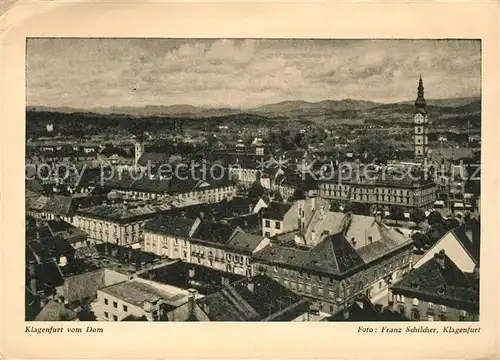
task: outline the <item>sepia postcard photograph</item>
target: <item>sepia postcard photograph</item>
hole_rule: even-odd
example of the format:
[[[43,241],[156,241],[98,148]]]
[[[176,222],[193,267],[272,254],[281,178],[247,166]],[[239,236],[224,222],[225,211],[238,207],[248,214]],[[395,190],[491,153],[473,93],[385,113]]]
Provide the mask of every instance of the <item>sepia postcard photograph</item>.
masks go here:
[[[205,39],[28,38],[26,49],[26,321],[417,321],[479,321],[481,129],[481,40]],[[415,325],[415,331],[427,330]]]
[[[12,3],[1,16],[1,235],[0,358],[10,359],[160,359],[493,359],[498,357],[498,93],[498,15],[490,4],[416,3],[263,4],[181,3],[98,3],[33,1]]]

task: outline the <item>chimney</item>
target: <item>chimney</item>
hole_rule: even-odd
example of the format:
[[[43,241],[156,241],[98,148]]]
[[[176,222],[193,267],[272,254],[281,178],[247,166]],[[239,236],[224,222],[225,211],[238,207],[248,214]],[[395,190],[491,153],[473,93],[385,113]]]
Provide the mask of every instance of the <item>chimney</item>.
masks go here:
[[[445,250],[443,249],[444,250],[440,250],[439,253],[435,253],[434,256],[435,261],[436,261],[441,268],[442,269],[446,268],[445,267]]]
[[[196,290],[192,288],[189,288],[188,291],[188,318],[194,316],[195,303],[196,295]]]

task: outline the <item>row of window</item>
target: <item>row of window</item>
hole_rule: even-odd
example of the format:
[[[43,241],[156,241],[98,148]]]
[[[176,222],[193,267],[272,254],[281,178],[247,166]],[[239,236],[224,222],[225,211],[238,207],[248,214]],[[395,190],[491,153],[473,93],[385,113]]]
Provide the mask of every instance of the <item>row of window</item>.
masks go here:
[[[371,194],[375,194],[379,193],[383,194],[403,196],[410,196],[410,190],[379,188],[371,188],[355,187],[351,187],[351,191],[354,193]],[[329,189],[330,190],[339,191],[339,193],[345,193],[349,191],[349,186],[345,185],[327,184],[321,184],[321,188],[325,190]]]
[[[399,295],[399,294],[394,296],[395,301],[399,303],[404,303],[405,299],[404,295]],[[427,309],[430,310],[434,310],[436,305],[430,302],[427,302]],[[420,304],[419,300],[417,298],[413,298],[412,301],[412,305],[415,306],[419,306]],[[447,307],[444,305],[439,305],[439,309],[441,312],[445,312],[447,311]],[[466,314],[466,313],[465,311],[461,311]]]
[[[124,312],[128,312],[128,306],[123,304],[122,307],[122,308]],[[107,306],[109,305],[109,302],[107,298],[104,298],[103,301],[104,301],[104,305]],[[113,301],[113,307],[117,309],[118,307],[118,303],[115,301]]]
[[[281,223],[282,222],[278,221],[273,222],[275,223],[275,229],[281,229]],[[271,226],[271,221],[269,220],[265,220],[265,226],[266,228],[270,228]]]

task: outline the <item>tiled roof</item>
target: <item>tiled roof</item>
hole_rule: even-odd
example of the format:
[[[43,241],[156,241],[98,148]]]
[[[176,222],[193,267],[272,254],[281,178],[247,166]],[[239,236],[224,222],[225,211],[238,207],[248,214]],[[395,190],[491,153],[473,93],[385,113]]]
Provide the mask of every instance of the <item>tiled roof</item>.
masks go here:
[[[259,251],[254,255],[256,259],[271,263],[286,265],[334,275],[338,275],[374,261],[389,253],[402,247],[412,245],[412,240],[395,229],[375,221],[372,217],[354,215],[350,216],[339,213],[334,213],[327,212],[322,222],[316,224],[320,231],[324,230],[331,234],[326,236],[318,232],[319,243],[311,248],[298,247],[292,240],[296,235],[300,235],[295,232],[277,237],[282,240],[279,244],[273,244]],[[340,214],[340,218],[333,215]],[[370,243],[369,237],[373,238]]]
[[[363,264],[363,261],[341,233],[328,236],[313,248],[307,249],[289,246],[281,246],[271,245],[259,251],[254,255],[257,260],[262,260],[271,263],[291,266],[320,272],[334,275],[338,275],[353,268]]]
[[[270,155],[261,155],[242,153],[220,152],[212,152],[208,154],[208,161],[212,162],[216,162],[220,163],[225,166],[238,166],[245,169],[253,169],[257,170],[262,160],[266,161],[270,159]]]
[[[184,174],[178,174],[180,177],[174,176],[162,178],[149,178],[146,173],[142,175],[137,174],[135,177],[130,174],[124,172],[121,174],[117,174],[112,178],[106,182],[105,186],[114,189],[146,192],[162,194],[166,193],[175,194],[191,191],[199,187],[204,182],[201,180],[203,176],[207,177],[207,175],[199,174],[194,173],[194,177],[189,171]],[[205,181],[208,185],[207,189],[232,185],[233,183],[227,176],[219,179],[212,179]],[[219,177],[219,174],[213,174],[215,176]]]
[[[454,262],[444,253],[435,254],[435,256],[420,267],[413,270],[404,278],[391,287],[392,291],[397,294],[402,294],[408,297],[415,297],[420,299],[438,304],[449,306],[461,309],[468,309],[474,311],[478,311],[479,307],[479,294],[478,283],[471,282],[471,277],[462,272]]]
[[[207,309],[206,312],[211,321],[289,321],[300,314],[308,310],[308,304],[302,298],[267,276],[258,275],[250,279],[245,279],[224,287],[221,291],[210,295],[198,301],[198,303],[202,309]],[[249,290],[248,283],[250,280],[253,284],[253,290]],[[297,314],[297,308],[301,309]]]
[[[360,296],[350,305],[346,309],[342,309],[327,319],[329,321],[384,321],[381,317],[381,313],[376,309],[369,299],[366,298],[366,296]]]
[[[28,206],[30,210],[45,211],[60,215],[66,216],[70,214],[73,208],[73,198],[59,195],[43,196],[43,195],[37,198],[32,198],[28,199]]]
[[[170,156],[166,154],[162,153],[158,153],[148,152],[142,155],[138,162],[138,164],[143,166],[147,166],[149,161],[152,165],[156,165],[169,164]]]
[[[151,220],[145,224],[144,229],[146,231],[150,231],[159,234],[168,235],[178,237],[187,238],[192,227],[194,223],[194,220],[180,216],[163,215],[159,215]]]
[[[67,308],[62,304],[56,302],[50,299],[49,301],[43,308],[40,313],[36,316],[35,321],[70,321],[76,318],[77,314],[73,311]]]
[[[223,200],[217,204],[216,212],[215,216],[219,218],[228,218],[242,215],[252,213],[253,209],[257,203],[258,199],[254,199],[246,197],[235,197],[230,200]]]
[[[293,204],[275,202],[271,202],[268,206],[267,208],[263,209],[262,216],[262,217],[266,219],[270,219],[283,220],[284,217],[287,212],[291,209],[292,205]]]
[[[39,182],[38,180],[26,180],[26,189],[28,189],[34,192],[39,193],[43,192],[44,188],[43,187]]]
[[[473,149],[467,148],[440,148],[434,149],[429,153],[429,158],[431,161],[435,161],[439,163],[441,162],[441,159],[448,160],[453,160],[451,161],[459,160],[463,158],[467,158],[474,157],[477,152],[478,151]]]
[[[86,232],[62,220],[51,220],[47,222],[47,226],[49,227],[51,232],[53,236],[58,236],[62,238],[71,242],[72,239],[80,238],[88,235]]]
[[[60,286],[64,284],[64,276],[60,270],[58,264],[53,261],[49,261],[47,262],[43,262],[36,265],[35,276],[36,280],[38,280],[41,285],[52,287],[56,287]]]
[[[228,248],[233,249],[240,251],[247,252],[253,252],[259,245],[262,242],[263,238],[261,235],[250,234],[242,232],[238,232],[231,238],[227,244]]]
[[[136,206],[131,204],[125,205],[126,204],[111,205],[105,204],[79,210],[77,214],[85,216],[84,215],[113,220],[125,220],[140,217],[151,217],[159,213],[165,212],[174,208],[182,206],[188,200],[171,199],[170,201],[166,201],[159,203],[148,203]]]
[[[73,256],[75,249],[66,241],[59,237],[45,237],[30,241],[29,246],[35,255],[37,255],[41,260],[47,259],[51,259],[56,258],[58,261],[60,256]]]
[[[230,239],[238,227],[230,224],[216,222],[206,221],[201,221],[200,225],[196,229],[192,236],[192,239],[204,242],[214,243],[221,244],[227,244]]]

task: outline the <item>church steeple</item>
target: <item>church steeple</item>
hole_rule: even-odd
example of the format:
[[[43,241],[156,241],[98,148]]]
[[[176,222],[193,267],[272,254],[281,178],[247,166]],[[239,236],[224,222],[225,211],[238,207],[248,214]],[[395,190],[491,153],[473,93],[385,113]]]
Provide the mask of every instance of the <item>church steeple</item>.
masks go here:
[[[421,109],[425,110],[426,106],[426,101],[424,97],[424,89],[423,82],[421,74],[420,76],[419,83],[417,91],[417,98],[415,102],[415,108],[417,109]]]

